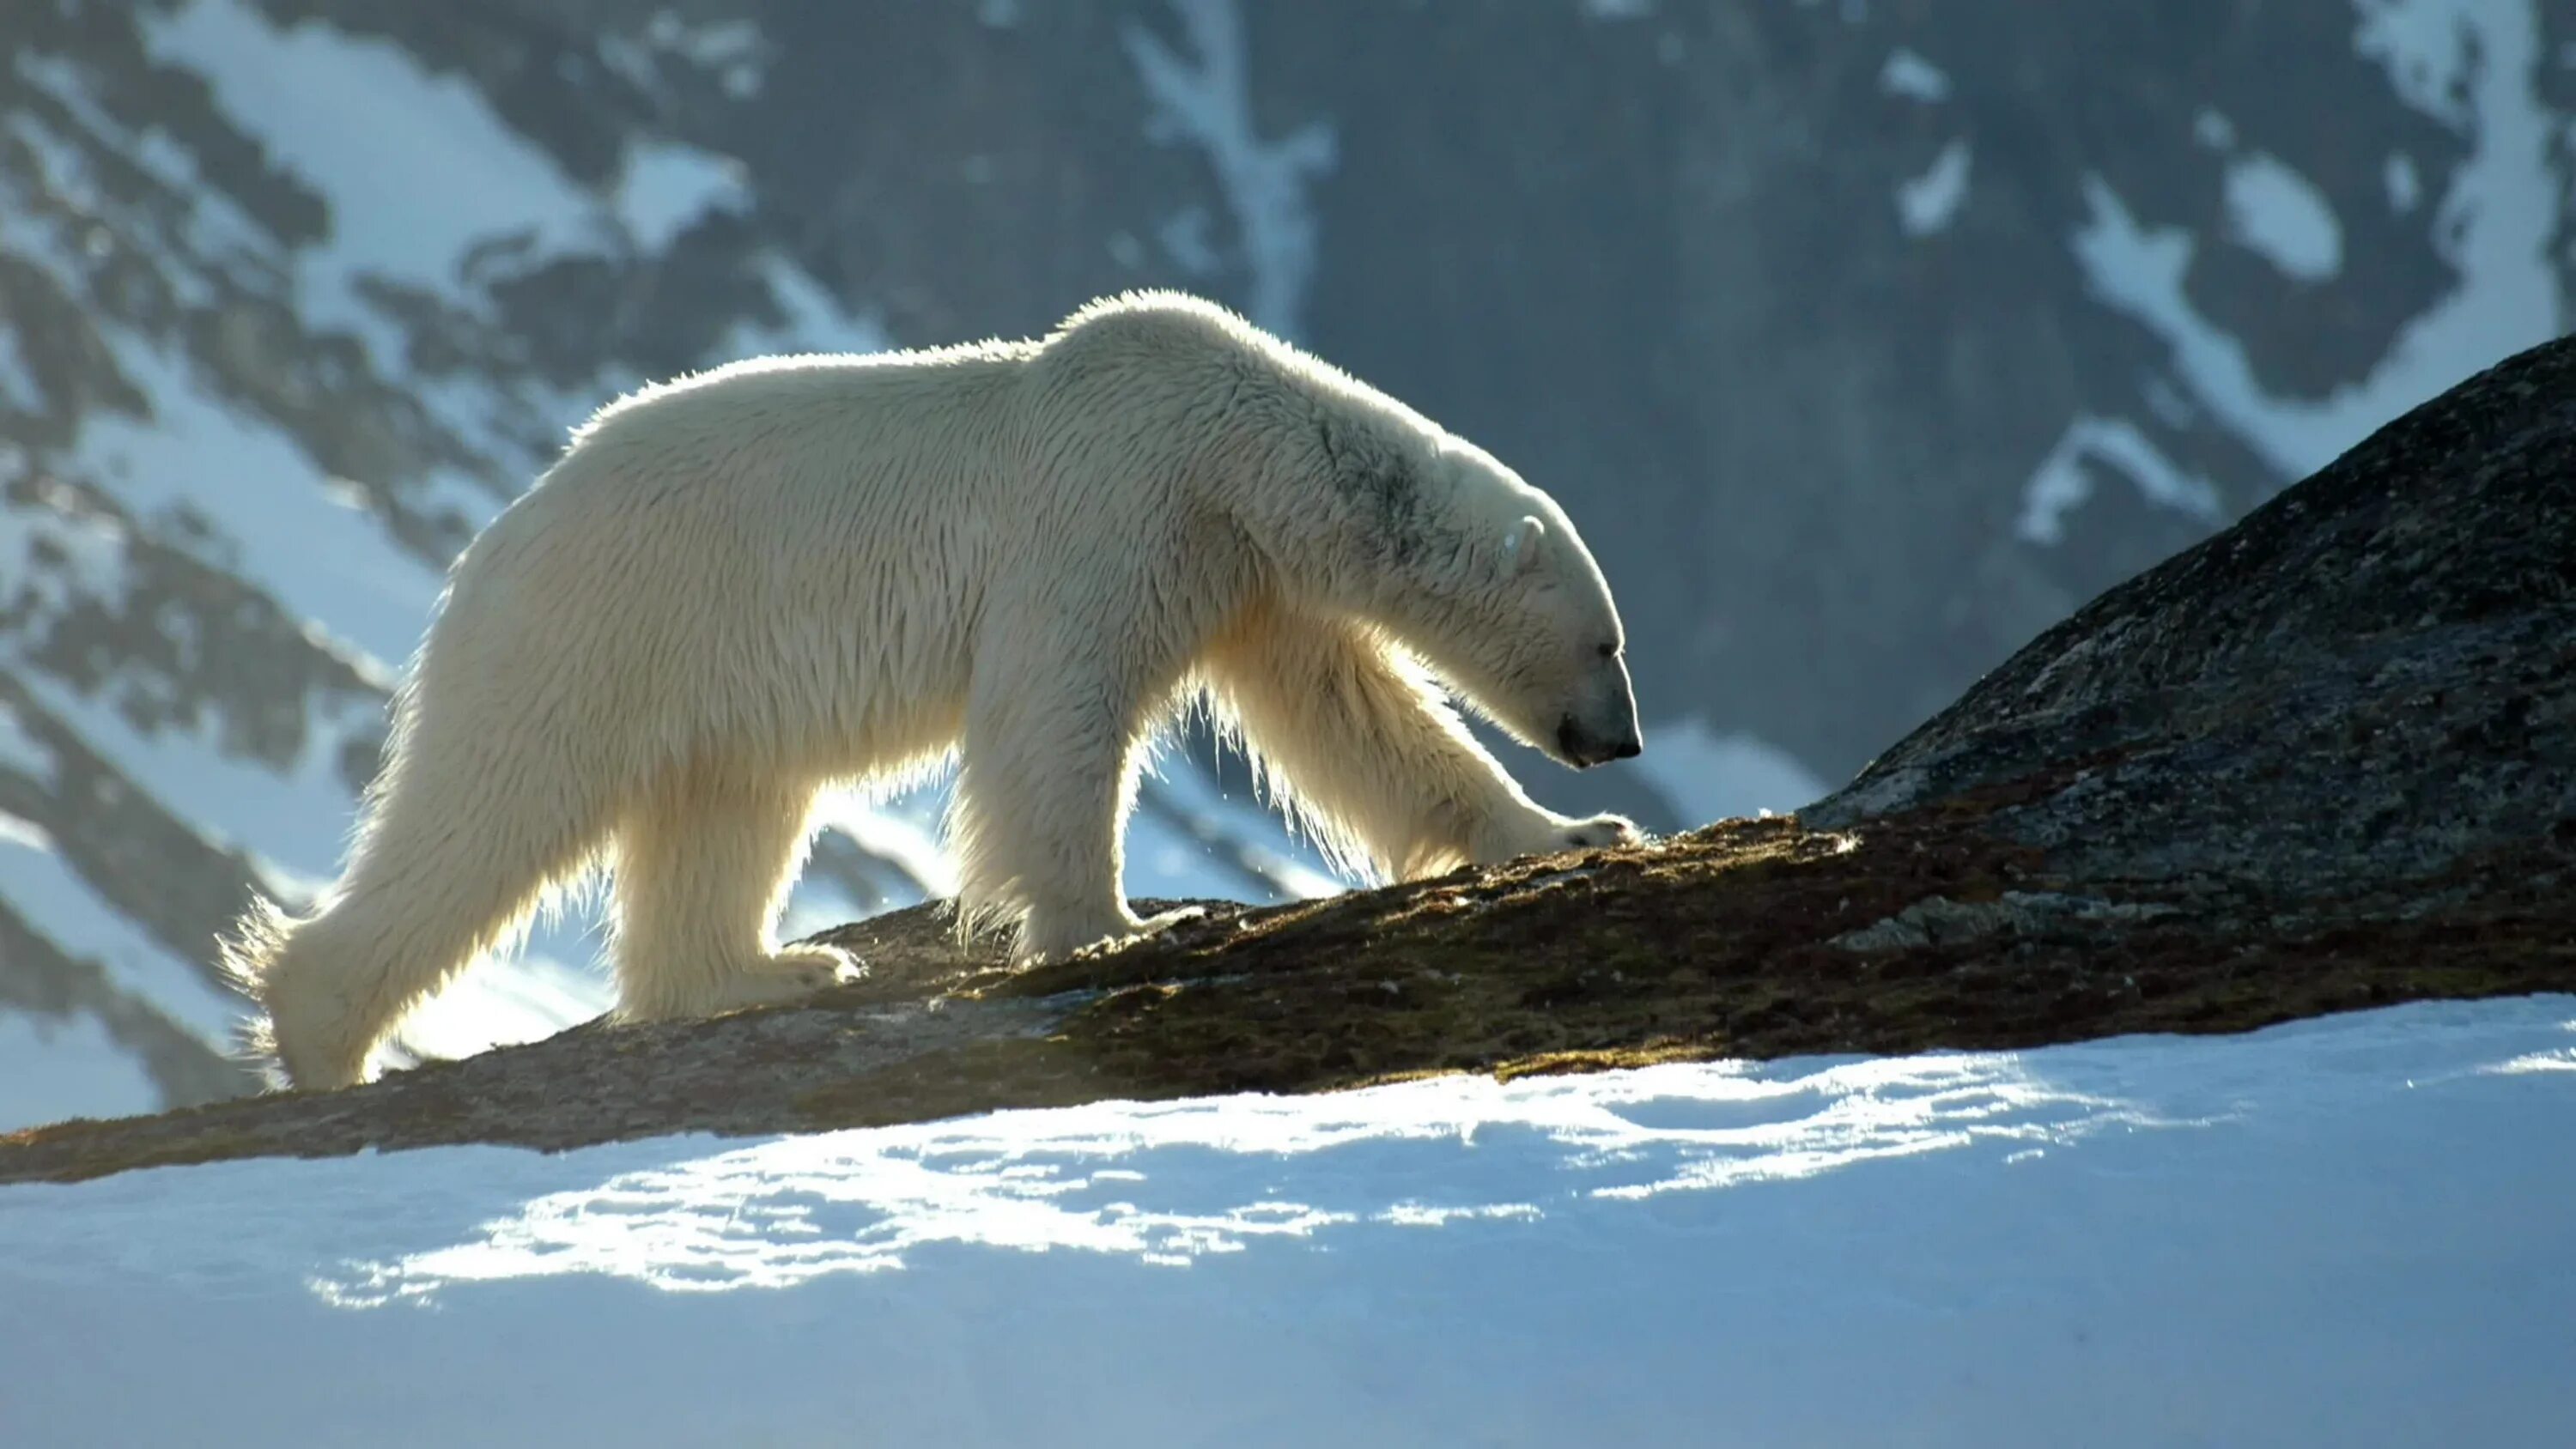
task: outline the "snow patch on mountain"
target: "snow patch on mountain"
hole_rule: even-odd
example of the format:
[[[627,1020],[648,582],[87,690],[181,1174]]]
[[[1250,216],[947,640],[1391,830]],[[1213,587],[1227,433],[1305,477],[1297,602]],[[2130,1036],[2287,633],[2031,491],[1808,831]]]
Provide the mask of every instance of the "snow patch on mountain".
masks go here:
[[[149,398],[149,418],[93,418],[83,427],[77,455],[132,514],[147,521],[191,519],[206,526],[164,529],[163,534],[216,567],[249,579],[320,632],[362,655],[370,672],[386,680],[416,646],[442,581],[437,568],[395,544],[374,515],[352,501],[351,492],[317,468],[294,437],[212,392],[191,363],[129,336],[112,336],[119,368]]]
[[[1921,237],[1946,229],[1967,198],[1973,153],[1965,138],[1954,138],[1945,144],[1924,173],[1899,184],[1894,195],[1900,223],[1907,235]]]
[[[723,93],[736,101],[749,101],[760,95],[776,50],[754,21],[739,19],[690,22],[669,9],[655,11],[640,33],[607,32],[599,38],[600,54],[609,67],[641,90],[654,90],[664,82],[660,61],[667,55],[715,78]]]
[[[104,1118],[153,1112],[165,1105],[159,1087],[95,1016],[82,1011],[63,1017],[0,1010],[0,1132],[78,1117]],[[9,845],[4,831],[0,831],[0,859],[4,859]],[[0,1426],[7,1422],[5,1409],[0,1409]]]
[[[2106,467],[2129,482],[2145,500],[2214,528],[2224,524],[2224,508],[2215,484],[2176,465],[2130,420],[2089,416],[2075,418],[2034,471],[2023,489],[2023,507],[2015,526],[2018,538],[2043,548],[2063,541],[2066,518],[2092,498],[2095,477],[2087,465]]]
[[[2552,152],[2558,127],[2537,95],[2538,18],[2531,7],[2466,0],[2377,0],[2363,7],[2356,43],[2360,53],[2384,67],[2405,102],[2471,138],[2474,149],[2443,191],[2432,229],[2439,253],[2459,271],[2459,286],[2404,328],[2389,352],[2362,377],[2320,399],[2278,395],[2261,383],[2241,343],[2193,302],[2185,286],[2197,243],[2184,229],[2145,226],[2099,174],[2082,179],[2090,215],[2071,243],[2095,295],[2150,329],[2168,347],[2178,379],[2196,400],[2266,460],[2283,484],[2311,474],[2389,419],[2493,363],[2499,357],[2557,336],[2565,314],[2550,256],[2558,225]]]
[[[1951,84],[1947,75],[1930,61],[1910,49],[1898,48],[1887,56],[1880,73],[1880,86],[1883,93],[1907,98],[1927,104],[1936,104],[1948,98]]]
[[[2342,233],[2332,206],[2314,183],[2275,156],[2257,151],[2233,161],[2225,173],[2223,190],[2230,238],[2261,255],[2285,276],[2301,282],[2322,283],[2337,277],[2342,267]]]
[[[214,1044],[226,1044],[242,1009],[238,1000],[218,990],[198,967],[178,956],[92,888],[60,854],[48,834],[12,817],[0,815],[0,894],[28,925],[60,946],[102,966],[109,982]],[[24,1118],[24,1104],[0,1095],[0,1116]]]
[[[1831,788],[1789,752],[1746,732],[1719,732],[1698,716],[1652,725],[1646,751],[1629,765],[1661,794],[1688,829],[1721,820],[1792,812],[1823,797]]]
[[[664,142],[630,144],[626,154],[617,196],[619,217],[635,245],[655,253],[667,248],[679,233],[711,211],[738,212],[749,208],[751,201],[740,162],[700,148]]]
[[[1188,142],[1205,151],[1233,215],[1249,283],[1245,314],[1253,323],[1292,340],[1300,335],[1305,290],[1317,263],[1317,221],[1306,190],[1337,163],[1336,131],[1328,121],[1311,121],[1276,139],[1264,138],[1255,126],[1245,28],[1235,0],[1168,0],[1195,55],[1186,58],[1149,29],[1129,22],[1120,33],[1146,94],[1156,107],[1146,127],[1148,138],[1162,144]]]
[[[241,0],[198,0],[145,21],[142,34],[157,60],[202,75],[230,119],[260,141],[273,159],[330,201],[329,244],[296,260],[310,285],[302,298],[308,319],[352,325],[369,342],[380,370],[402,374],[404,337],[353,286],[366,275],[392,275],[452,292],[462,260],[478,243],[521,238],[542,253],[597,249],[610,237],[599,208],[547,155],[501,121],[478,90],[460,77],[432,75],[396,44],[307,19],[280,28]]]

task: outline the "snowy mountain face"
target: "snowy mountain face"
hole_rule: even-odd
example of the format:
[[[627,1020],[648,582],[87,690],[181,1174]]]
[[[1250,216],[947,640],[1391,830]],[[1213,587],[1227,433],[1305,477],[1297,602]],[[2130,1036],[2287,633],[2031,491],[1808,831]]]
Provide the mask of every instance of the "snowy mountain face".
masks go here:
[[[252,1085],[222,1054],[239,1004],[210,975],[212,943],[255,886],[293,903],[330,878],[383,731],[385,702],[461,543],[537,473],[586,410],[641,381],[759,351],[878,348],[1038,330],[1095,293],[1157,283],[1209,292],[1474,435],[1567,502],[1622,594],[1649,732],[1643,760],[1579,777],[1502,749],[1531,791],[1560,808],[1624,808],[1658,829],[1806,802],[2085,596],[2224,523],[2405,407],[2564,324],[2576,20],[2536,0],[2077,7],[1980,19],[1932,5],[1569,3],[1466,18],[1440,7],[1255,7],[1224,0],[965,1],[872,13],[728,0],[351,7],[285,0],[29,1],[9,7],[0,77],[0,1125],[198,1102]],[[1169,752],[1131,835],[1131,892],[1278,900],[1341,884],[1251,801],[1241,770],[1190,739]],[[605,1005],[586,915],[571,912],[505,967],[472,972],[411,1025],[408,1049],[440,1055],[548,1033]],[[799,890],[788,929],[812,929],[944,892],[936,790],[840,810]]]

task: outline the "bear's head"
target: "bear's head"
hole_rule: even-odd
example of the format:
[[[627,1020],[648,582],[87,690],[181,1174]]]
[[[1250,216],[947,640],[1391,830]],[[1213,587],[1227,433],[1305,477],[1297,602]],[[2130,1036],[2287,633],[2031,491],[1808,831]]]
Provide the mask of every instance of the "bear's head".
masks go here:
[[[1575,769],[1641,754],[1642,738],[1624,651],[1624,632],[1606,578],[1574,527],[1554,500],[1472,445],[1443,437],[1428,462],[1431,527],[1446,546],[1421,551],[1398,629],[1407,645],[1509,735]]]

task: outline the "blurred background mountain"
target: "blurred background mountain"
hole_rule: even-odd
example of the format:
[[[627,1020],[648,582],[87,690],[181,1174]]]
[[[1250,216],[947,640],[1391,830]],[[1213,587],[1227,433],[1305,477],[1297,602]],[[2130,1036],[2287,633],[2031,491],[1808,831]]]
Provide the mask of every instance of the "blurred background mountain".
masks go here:
[[[0,1126],[201,1101],[252,1085],[222,1054],[241,1006],[207,971],[212,941],[256,882],[292,903],[330,879],[383,729],[385,694],[422,631],[446,561],[539,470],[586,410],[641,381],[759,351],[879,348],[1038,332],[1095,293],[1160,284],[1209,294],[1412,402],[1554,491],[1585,530],[1622,596],[1649,742],[1641,761],[1579,776],[1504,748],[1532,793],[1564,809],[1620,808],[1665,831],[1813,799],[2087,596],[2219,528],[2417,401],[2566,325],[2576,238],[2576,8],[2543,0],[2169,0],[2129,6],[1867,0],[1274,0],[923,0],[839,6],[774,0],[0,0]],[[1275,900],[1340,885],[1249,798],[1240,766],[1188,738],[1168,750],[1132,837],[1131,891]],[[577,909],[416,1017],[405,1050],[437,1056],[545,1034],[606,1005],[589,914]],[[945,892],[936,790],[841,809],[798,893],[789,930],[808,930]]]

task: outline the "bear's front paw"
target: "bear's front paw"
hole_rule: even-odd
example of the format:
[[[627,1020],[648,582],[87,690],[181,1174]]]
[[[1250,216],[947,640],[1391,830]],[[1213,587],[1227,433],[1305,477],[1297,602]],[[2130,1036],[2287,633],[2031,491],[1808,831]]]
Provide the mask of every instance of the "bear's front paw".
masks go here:
[[[793,1001],[833,987],[858,982],[865,970],[850,953],[828,946],[804,945],[785,947],[725,976],[706,1009],[709,1013]]]
[[[1185,906],[1140,919],[1129,917],[1111,931],[1048,931],[1044,923],[1033,923],[1023,964],[1038,965],[1097,958],[1125,948],[1183,922],[1206,916],[1205,907]]]
[[[1645,836],[1632,821],[1615,814],[1603,814],[1566,822],[1558,828],[1553,850],[1565,850],[1633,846],[1642,842]]]
[[[1517,822],[1509,830],[1498,830],[1478,854],[1476,864],[1489,865],[1524,856],[1553,854],[1573,850],[1627,846],[1640,844],[1645,837],[1634,823],[1619,815],[1603,814],[1580,819],[1543,814]]]

